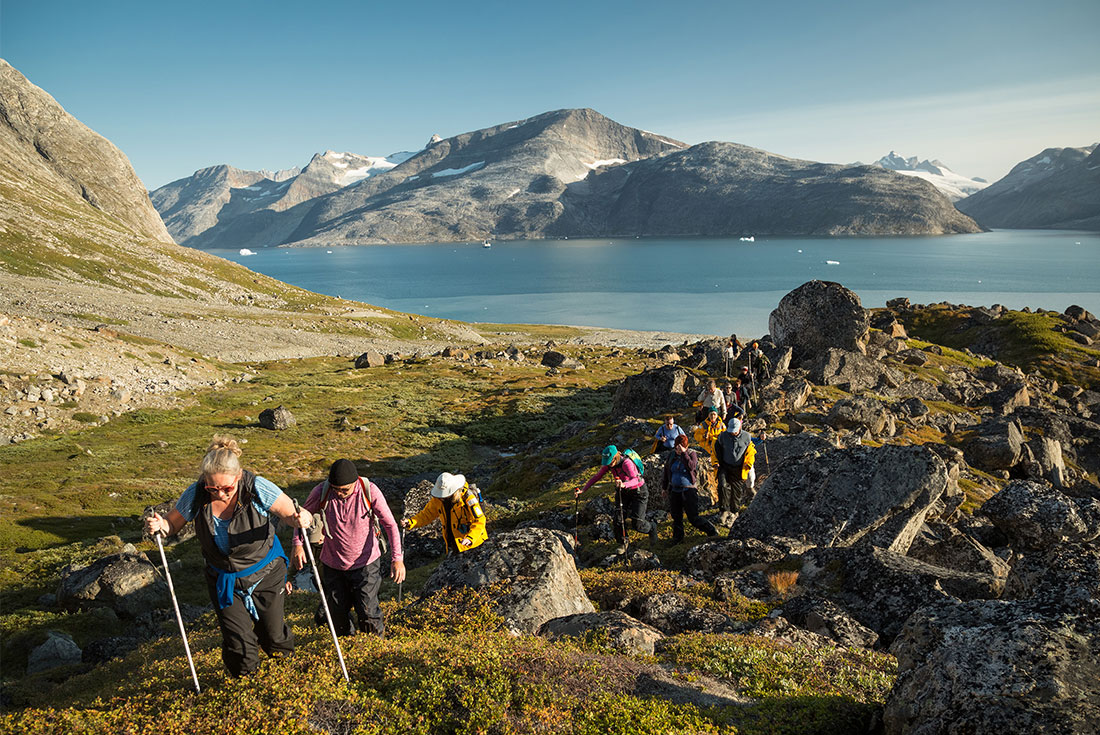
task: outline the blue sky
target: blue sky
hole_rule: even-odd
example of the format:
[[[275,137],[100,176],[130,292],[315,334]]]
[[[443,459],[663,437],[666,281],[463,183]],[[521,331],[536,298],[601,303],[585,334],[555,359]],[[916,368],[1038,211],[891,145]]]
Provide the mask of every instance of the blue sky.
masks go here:
[[[475,2],[261,1],[0,0],[0,54],[81,120],[120,146],[150,189],[217,162],[252,169],[304,165],[313,153],[329,149],[376,155],[421,148],[432,134],[451,135],[564,107],[591,107],[620,122],[694,143],[710,140],[732,141],[795,157],[834,162],[871,161],[893,149],[904,155],[937,158],[964,175],[999,179],[1017,162],[1051,146],[1081,146],[1100,141],[1100,4],[1099,0],[866,2]]]

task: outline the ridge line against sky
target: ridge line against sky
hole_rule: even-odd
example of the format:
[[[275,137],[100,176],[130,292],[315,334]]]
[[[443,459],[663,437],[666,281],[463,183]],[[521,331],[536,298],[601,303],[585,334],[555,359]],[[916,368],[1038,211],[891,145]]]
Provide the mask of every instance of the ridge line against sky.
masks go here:
[[[940,160],[960,174],[997,180],[1015,164],[1049,147],[1085,146],[1100,141],[1100,46],[1094,38],[1100,19],[1098,0],[976,0],[963,4],[941,0],[885,7],[869,0],[825,4],[796,0],[772,6],[755,2],[560,1],[552,5],[481,2],[460,6],[435,0],[403,5],[324,0],[308,3],[193,0],[183,6],[122,0],[98,4],[66,0],[4,0],[0,5],[0,54],[83,122],[119,146],[151,189],[220,162],[250,170],[298,167],[326,148],[375,156],[420,148],[434,132],[446,137],[567,107],[590,107],[621,123],[693,143],[723,139],[790,157],[841,163],[875,160],[889,151]]]

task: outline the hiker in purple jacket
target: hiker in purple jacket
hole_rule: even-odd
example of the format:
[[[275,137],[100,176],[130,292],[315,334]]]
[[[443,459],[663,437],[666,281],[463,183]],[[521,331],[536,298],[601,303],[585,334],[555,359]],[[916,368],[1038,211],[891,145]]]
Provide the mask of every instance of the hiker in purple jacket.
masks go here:
[[[619,543],[625,545],[627,532],[624,526],[625,518],[633,518],[635,531],[649,535],[651,544],[656,543],[658,532],[657,524],[649,522],[646,517],[648,494],[644,479],[633,460],[629,458],[614,445],[609,445],[601,452],[601,467],[593,477],[582,487],[574,488],[575,498],[586,491],[610,471],[616,488],[615,499],[619,511],[613,522],[614,534]]]
[[[359,475],[353,462],[341,458],[332,465],[327,481],[315,486],[302,506],[323,518],[320,559],[323,583],[337,635],[351,634],[349,611],[355,609],[359,631],[383,635],[384,625],[378,602],[378,593],[381,581],[381,563],[380,532],[385,532],[392,554],[391,572],[395,583],[400,584],[406,577],[399,529],[382,493],[377,486]],[[301,535],[296,534],[293,542],[292,561],[298,570],[306,564]]]

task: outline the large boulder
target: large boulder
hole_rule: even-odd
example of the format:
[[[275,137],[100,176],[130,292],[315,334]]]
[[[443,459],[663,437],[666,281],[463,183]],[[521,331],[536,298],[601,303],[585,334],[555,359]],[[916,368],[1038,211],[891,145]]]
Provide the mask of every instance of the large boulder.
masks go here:
[[[880,448],[858,447],[812,454],[789,460],[773,470],[747,508],[732,526],[731,535],[739,538],[781,536],[799,539],[816,546],[848,546],[858,543],[877,545],[898,553],[905,553],[933,505],[948,488],[948,471],[942,459],[924,447],[884,446]]]
[[[690,407],[699,390],[698,381],[692,372],[684,368],[676,366],[664,366],[659,368],[651,369],[626,378],[617,389],[613,400],[612,417],[633,416],[654,416],[666,410],[682,410]]]
[[[62,571],[60,583],[56,593],[58,605],[71,610],[99,607],[109,608],[121,616],[134,618],[153,608],[168,605],[168,590],[157,570],[143,554],[124,552],[104,557],[87,566],[66,569]]]
[[[785,602],[778,611],[780,615],[799,627],[827,638],[844,647],[872,648],[877,642],[879,635],[857,621],[841,607],[833,602],[819,597],[807,596],[799,596]]]
[[[1026,601],[1031,607],[1051,615],[1069,614],[1090,616],[1095,620],[1100,620],[1100,548],[1095,544],[1060,544],[1044,552],[1025,555],[1015,561],[1008,577],[1003,598]]]
[[[1020,426],[1014,421],[1002,419],[983,423],[977,428],[977,434],[964,445],[964,452],[967,463],[988,472],[1007,470],[1016,465],[1021,459],[1024,443],[1023,435]]]
[[[809,378],[814,384],[837,387],[848,392],[867,391],[877,389],[881,392],[890,391],[903,383],[904,376],[900,371],[860,352],[835,348],[830,348],[819,353],[817,357],[808,363]]]
[[[281,405],[273,409],[266,409],[259,414],[258,421],[261,427],[271,430],[284,430],[295,426],[298,422],[290,410]]]
[[[1067,735],[1093,733],[1100,718],[1100,627],[1095,619],[1066,620],[1041,616],[1022,603],[999,601],[968,602],[946,601],[918,610],[906,623],[890,650],[898,659],[898,679],[887,700],[884,715],[885,731],[890,735],[932,735],[940,733],[996,733],[1000,735],[1030,735],[1034,733],[1057,733]]]
[[[837,283],[814,280],[806,283],[785,295],[769,318],[769,332],[778,345],[792,347],[794,362],[801,362],[830,348],[863,352],[869,332],[869,317],[857,294]]]
[[[579,613],[590,613],[596,611],[585,593],[573,559],[566,546],[571,541],[566,534],[540,528],[526,528],[492,536],[478,548],[471,551],[448,556],[430,577],[423,592],[426,596],[448,587],[467,587],[486,590],[493,595],[493,606],[513,632],[535,634],[543,624],[552,619]]]
[[[753,566],[762,565],[779,561],[791,554],[799,553],[809,547],[789,539],[770,538],[765,540],[754,538],[740,538],[733,537],[700,544],[687,551],[684,567],[688,574],[699,579],[712,580],[727,572],[733,572]]]
[[[1072,498],[1053,488],[1039,483],[1021,480],[1012,482],[985,502],[980,509],[1009,540],[1010,545],[1019,550],[1043,550],[1064,542],[1088,542],[1100,536],[1100,502],[1090,498]]]
[[[858,396],[837,401],[825,419],[826,423],[834,428],[853,430],[861,433],[867,431],[876,436],[892,436],[896,430],[895,417],[882,402],[870,397]]]
[[[915,544],[906,555],[933,565],[966,572],[971,572],[990,575],[1001,580],[1007,579],[1009,571],[1009,564],[980,542],[950,526],[940,524],[943,537],[926,544]]]
[[[33,649],[28,656],[27,674],[29,675],[57,667],[82,663],[82,651],[68,634],[55,631],[50,631],[45,642]]]
[[[537,634],[554,639],[568,637],[584,639],[601,639],[613,648],[628,654],[653,655],[657,641],[664,637],[660,631],[618,610],[577,614],[553,619],[543,624]]]
[[[998,598],[1005,582],[986,575],[951,570],[919,561],[876,547],[815,548],[802,555],[803,564],[799,578],[799,586],[809,593],[832,600],[848,611],[855,619],[881,636],[884,642],[892,641],[907,618],[923,605],[954,599],[970,600]]]
[[[384,355],[378,351],[370,350],[359,355],[356,359],[354,364],[355,368],[360,369],[379,367],[384,366],[386,361]]]

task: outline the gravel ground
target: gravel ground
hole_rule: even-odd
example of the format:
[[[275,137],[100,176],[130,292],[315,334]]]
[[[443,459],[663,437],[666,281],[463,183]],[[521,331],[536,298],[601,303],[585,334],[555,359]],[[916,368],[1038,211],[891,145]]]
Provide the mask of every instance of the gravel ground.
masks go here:
[[[364,304],[345,306],[341,302],[313,311],[289,312],[244,305],[229,305],[134,293],[109,288],[0,274],[0,444],[24,440],[44,429],[66,430],[82,424],[104,421],[134,408],[180,405],[191,391],[249,378],[244,363],[321,356],[356,356],[368,350],[406,355],[435,353],[447,346],[470,346],[487,343],[487,338],[462,322],[426,322],[425,339],[396,339],[384,325],[420,326],[420,317],[381,311]],[[702,339],[710,335],[586,328],[567,343],[649,349]],[[514,332],[507,340],[520,345],[540,342],[544,339]]]

